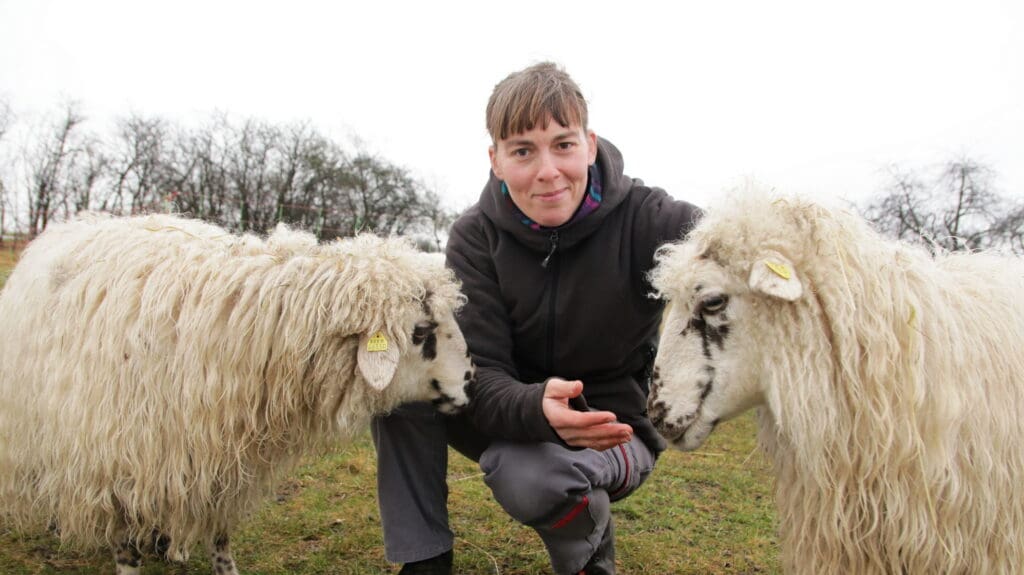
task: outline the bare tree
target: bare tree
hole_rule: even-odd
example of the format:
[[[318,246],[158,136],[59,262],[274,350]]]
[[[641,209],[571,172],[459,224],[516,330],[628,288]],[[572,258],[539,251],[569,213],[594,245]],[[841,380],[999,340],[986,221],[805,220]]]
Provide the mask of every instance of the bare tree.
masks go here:
[[[168,137],[168,129],[165,120],[153,117],[148,118],[135,114],[116,120],[115,139],[110,151],[109,167],[110,189],[101,206],[103,210],[121,214],[126,213],[131,214],[159,209],[168,191],[170,175],[165,156]]]
[[[352,235],[365,231],[383,235],[416,235],[430,229],[434,224],[445,220],[444,211],[437,195],[428,190],[403,167],[397,166],[361,150],[356,156],[350,158],[344,165],[338,181],[339,192],[330,205],[325,205],[329,215],[330,227],[339,235]]]
[[[341,171],[346,159],[345,153],[338,146],[316,131],[307,123],[293,124],[282,131],[279,166],[271,178],[271,186],[276,195],[274,222],[283,222],[321,233],[324,225],[324,211],[325,198],[331,195],[336,177]]]
[[[209,123],[192,131],[179,131],[169,153],[165,154],[166,173],[163,177],[167,194],[176,210],[219,223],[236,230],[264,232],[275,224],[279,210],[277,203],[281,178],[278,172],[286,165],[282,131],[277,127],[255,119],[248,119],[235,126],[225,114],[215,114]]]
[[[82,194],[89,195],[98,178],[92,171],[102,168],[103,161],[97,157],[100,153],[94,139],[80,128],[85,119],[76,102],[69,102],[64,105],[59,117],[46,128],[35,143],[35,147],[26,153],[27,176],[29,185],[26,191],[28,202],[28,233],[33,237],[44,229],[52,218],[63,209],[65,215],[69,215],[71,205],[79,206],[89,198],[81,198]]]
[[[424,192],[424,208],[423,212],[424,220],[421,234],[416,238],[417,244],[424,251],[438,252],[443,251],[444,247],[442,237],[452,225],[457,217],[457,213],[444,207],[440,199],[435,192],[428,190]]]
[[[1007,213],[1007,215],[1001,219],[994,228],[994,235],[1002,239],[1006,246],[1014,252],[1014,253],[1024,255],[1024,206],[1018,206]]]
[[[1016,250],[1021,248],[1024,220],[1024,207],[1011,205],[1009,201],[994,191],[992,183],[994,176],[990,168],[967,158],[948,161],[929,179],[923,179],[921,175],[890,168],[891,182],[882,193],[861,210],[864,217],[873,223],[879,231],[889,236],[924,244],[933,252],[936,248],[948,251],[976,250],[994,247],[1008,247]]]
[[[8,187],[5,183],[4,179],[5,171],[0,170],[0,246],[3,245],[6,234],[6,218],[8,207]],[[13,120],[13,115],[9,103],[5,100],[0,100],[0,143],[4,142],[4,137],[7,133]]]
[[[13,120],[13,114],[10,105],[6,100],[0,99],[0,140],[1,142],[8,131]]]
[[[361,153],[345,164],[345,174],[340,182],[341,188],[340,202],[334,214],[340,218],[339,228],[344,229],[346,235],[354,235],[362,231],[369,231],[382,234],[400,233],[415,202],[415,188],[410,178],[401,170],[365,153]]]
[[[251,118],[237,123],[221,112],[199,127],[185,128],[158,118],[132,115],[117,120],[109,143],[103,143],[82,129],[83,117],[75,104],[66,104],[58,118],[39,131],[33,148],[24,154],[26,184],[20,194],[28,198],[28,232],[33,235],[41,232],[52,218],[96,208],[116,213],[129,214],[167,209],[223,225],[231,229],[264,233],[280,221],[314,232],[320,240],[367,231],[385,235],[410,235],[424,249],[440,250],[443,234],[455,215],[443,209],[439,197],[404,168],[359,149],[353,156],[305,122],[282,127]]]
[[[82,139],[75,152],[69,156],[63,187],[65,192],[60,195],[62,202],[62,213],[67,216],[86,210],[94,209],[94,194],[101,181],[108,169],[109,160],[103,151],[99,142],[93,138]]]
[[[223,122],[215,120],[192,131],[180,130],[174,135],[172,150],[167,160],[172,184],[168,194],[175,211],[209,221],[223,223],[224,214],[228,211],[227,202],[228,177],[225,157],[228,146],[225,135],[219,128]]]
[[[229,135],[230,146],[226,155],[228,180],[230,184],[233,202],[236,206],[238,221],[234,227],[242,231],[252,231],[263,232],[273,224],[275,213],[273,202],[274,195],[270,186],[271,176],[278,153],[280,131],[275,127],[264,122],[249,118],[236,128],[225,122],[223,128]]]

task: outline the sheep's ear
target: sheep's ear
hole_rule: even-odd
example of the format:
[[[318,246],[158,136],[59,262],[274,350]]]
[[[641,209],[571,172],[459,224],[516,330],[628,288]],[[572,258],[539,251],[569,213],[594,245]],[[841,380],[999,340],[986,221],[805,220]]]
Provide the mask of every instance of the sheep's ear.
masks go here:
[[[782,255],[771,252],[754,263],[749,276],[749,287],[754,291],[791,302],[797,300],[802,294],[802,285],[797,277],[795,269],[791,262]]]
[[[390,383],[394,376],[399,362],[399,350],[396,342],[390,341],[382,331],[363,333],[360,337],[357,359],[358,368],[365,379],[372,387],[378,390],[383,390]]]

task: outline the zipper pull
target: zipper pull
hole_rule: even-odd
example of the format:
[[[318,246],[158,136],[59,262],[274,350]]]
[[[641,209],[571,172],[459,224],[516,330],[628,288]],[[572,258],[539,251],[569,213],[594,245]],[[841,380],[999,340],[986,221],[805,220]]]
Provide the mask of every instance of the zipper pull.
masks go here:
[[[550,249],[547,255],[542,262],[541,266],[546,269],[551,258],[555,252],[557,248],[558,240],[558,230],[553,230],[550,236]]]

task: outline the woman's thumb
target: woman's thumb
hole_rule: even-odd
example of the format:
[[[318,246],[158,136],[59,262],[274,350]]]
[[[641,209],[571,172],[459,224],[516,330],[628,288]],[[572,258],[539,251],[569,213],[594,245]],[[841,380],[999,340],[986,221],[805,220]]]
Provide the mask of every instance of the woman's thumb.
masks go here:
[[[560,378],[550,378],[546,385],[545,396],[552,398],[562,398],[566,399],[576,397],[582,392],[583,386],[582,382],[577,380],[571,381],[567,381]]]

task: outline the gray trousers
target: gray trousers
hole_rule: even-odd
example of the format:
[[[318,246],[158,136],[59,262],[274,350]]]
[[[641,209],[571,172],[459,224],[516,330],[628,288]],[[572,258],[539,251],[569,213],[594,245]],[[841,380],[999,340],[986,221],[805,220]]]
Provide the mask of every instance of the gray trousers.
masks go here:
[[[440,416],[427,404],[408,404],[387,416],[374,419],[371,429],[378,456],[378,499],[383,526],[386,556],[389,561],[405,563],[428,558],[453,548],[453,535],[448,525],[447,498],[447,448],[449,444],[478,463],[496,500],[511,517],[535,529],[545,544],[555,573],[578,573],[601,545],[603,554],[614,550],[610,503],[631,494],[650,474],[656,461],[652,453],[636,436],[627,444],[604,451],[570,449],[556,443],[496,441],[488,443],[463,419]]]

